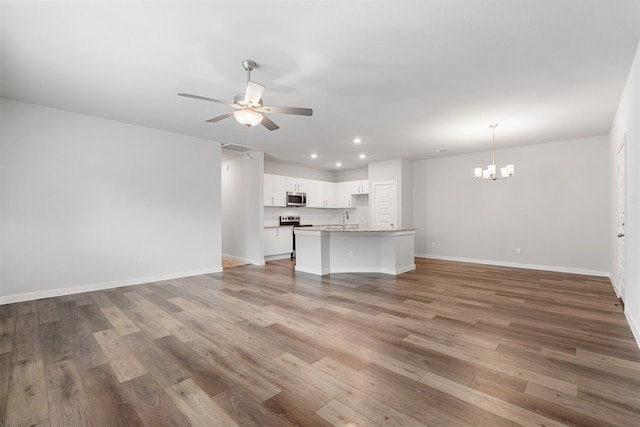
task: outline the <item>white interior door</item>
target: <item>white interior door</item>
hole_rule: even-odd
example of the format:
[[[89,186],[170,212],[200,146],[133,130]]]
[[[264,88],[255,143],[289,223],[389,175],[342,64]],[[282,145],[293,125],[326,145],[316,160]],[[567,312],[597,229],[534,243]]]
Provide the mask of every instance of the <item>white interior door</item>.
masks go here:
[[[621,298],[624,302],[625,298],[626,264],[626,240],[625,236],[626,232],[626,136],[617,154],[617,196],[618,194],[617,212],[618,271],[617,284],[620,299]]]
[[[397,227],[397,186],[395,181],[390,181],[388,182],[378,182],[374,183],[373,194],[373,228],[393,228]]]

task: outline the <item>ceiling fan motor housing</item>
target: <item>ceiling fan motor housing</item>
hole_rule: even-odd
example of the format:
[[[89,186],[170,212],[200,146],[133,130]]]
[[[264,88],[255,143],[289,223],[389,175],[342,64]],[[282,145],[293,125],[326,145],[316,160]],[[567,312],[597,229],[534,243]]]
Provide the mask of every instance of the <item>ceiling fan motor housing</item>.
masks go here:
[[[240,108],[248,106],[246,102],[245,104],[244,98],[245,100],[245,94],[236,94],[234,98],[234,104],[237,104],[232,106]],[[263,106],[263,101],[261,97],[258,102],[250,106],[255,108],[259,108]]]
[[[242,62],[243,68],[247,71],[251,71],[258,66],[257,65],[253,60],[243,60]]]

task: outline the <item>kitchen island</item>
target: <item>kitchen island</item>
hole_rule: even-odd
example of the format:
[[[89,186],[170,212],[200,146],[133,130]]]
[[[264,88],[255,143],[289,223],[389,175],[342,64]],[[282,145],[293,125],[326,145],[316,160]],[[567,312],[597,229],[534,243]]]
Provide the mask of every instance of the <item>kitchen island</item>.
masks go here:
[[[414,241],[415,229],[411,228],[401,229],[377,229],[334,226],[328,227],[316,227],[294,228],[296,243],[296,263],[295,270],[320,275],[332,273],[363,272],[370,272],[397,275],[415,269],[414,252]]]

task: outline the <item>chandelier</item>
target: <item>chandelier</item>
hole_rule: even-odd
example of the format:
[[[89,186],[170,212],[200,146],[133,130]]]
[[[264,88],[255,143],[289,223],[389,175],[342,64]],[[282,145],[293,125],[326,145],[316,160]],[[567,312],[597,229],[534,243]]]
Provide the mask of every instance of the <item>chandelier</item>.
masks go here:
[[[475,175],[476,179],[487,180],[495,180],[500,179],[511,178],[514,173],[515,166],[511,164],[505,166],[500,169],[501,175],[500,177],[497,176],[496,171],[496,151],[495,132],[495,128],[499,125],[495,124],[490,125],[493,131],[492,150],[492,164],[488,165],[486,169],[484,169],[481,167],[475,168]]]

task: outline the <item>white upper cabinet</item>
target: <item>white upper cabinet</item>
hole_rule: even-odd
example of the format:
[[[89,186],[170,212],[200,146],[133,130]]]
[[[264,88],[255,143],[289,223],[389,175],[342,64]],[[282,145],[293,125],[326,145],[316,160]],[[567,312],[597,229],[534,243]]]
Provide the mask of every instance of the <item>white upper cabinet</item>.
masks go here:
[[[335,207],[336,197],[335,193],[336,191],[336,184],[332,182],[318,181],[318,195],[321,200],[321,207],[330,208]]]
[[[286,206],[286,177],[284,176],[268,174],[264,174],[264,206]]]
[[[308,181],[307,179],[291,177],[286,177],[286,191],[293,192],[307,192],[307,187]]]
[[[286,192],[303,192],[307,194],[307,207],[316,208],[349,208],[353,207],[352,195],[369,194],[369,180],[364,180],[350,181],[337,183],[331,182],[268,174],[264,174],[264,206],[286,206]]]
[[[369,180],[358,180],[356,181],[350,181],[337,183],[336,190],[336,208],[349,208],[353,207],[353,201],[351,196],[354,195],[369,194]]]
[[[335,208],[350,208],[352,204],[351,194],[352,195],[351,191],[352,183],[350,182],[340,182],[336,184],[336,193]]]
[[[307,207],[324,208],[331,208],[335,207],[335,183],[315,180],[307,180],[306,192],[307,194]]]
[[[307,192],[306,190],[307,196],[307,207],[319,208],[323,206],[323,202],[322,198],[319,193],[320,191],[319,187],[320,181],[312,180],[308,180],[306,186]]]
[[[351,193],[354,194],[368,194],[369,192],[369,181],[367,180],[359,180],[357,181],[350,181],[351,185]]]

